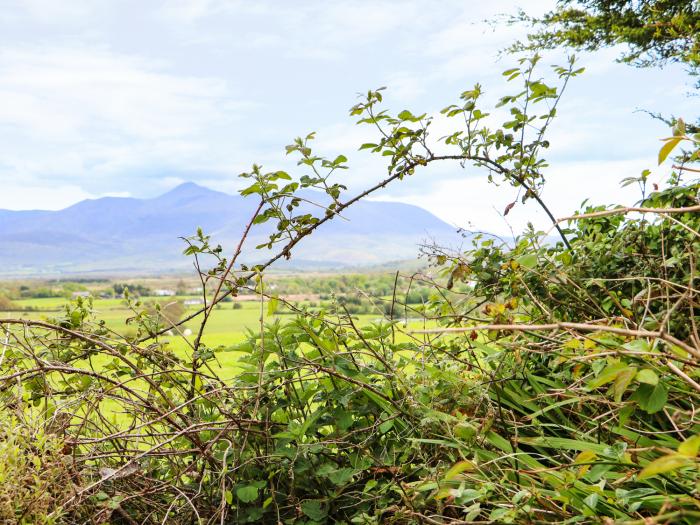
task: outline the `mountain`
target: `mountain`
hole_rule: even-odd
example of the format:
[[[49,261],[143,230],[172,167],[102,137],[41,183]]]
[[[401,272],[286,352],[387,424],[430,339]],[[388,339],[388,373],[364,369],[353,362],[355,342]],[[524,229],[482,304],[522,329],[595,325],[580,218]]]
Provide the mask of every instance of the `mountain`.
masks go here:
[[[191,259],[181,254],[185,244],[181,237],[193,235],[199,226],[228,252],[232,251],[257,204],[254,199],[211,190],[193,183],[185,183],[158,197],[150,199],[108,197],[83,201],[60,211],[0,211],[0,275],[24,275],[120,271],[168,271],[186,268],[192,264]],[[389,261],[416,258],[419,242],[432,239],[443,242],[456,239],[455,229],[420,207],[396,202],[360,201],[346,210],[343,215],[323,225],[292,252],[291,266],[315,268],[365,266],[385,263]],[[271,229],[267,224],[254,227],[248,243],[251,247],[264,242]],[[264,261],[275,252],[247,249],[241,258],[250,263]],[[302,197],[325,205],[323,193],[307,192]],[[303,210],[319,214],[320,208],[305,203]]]

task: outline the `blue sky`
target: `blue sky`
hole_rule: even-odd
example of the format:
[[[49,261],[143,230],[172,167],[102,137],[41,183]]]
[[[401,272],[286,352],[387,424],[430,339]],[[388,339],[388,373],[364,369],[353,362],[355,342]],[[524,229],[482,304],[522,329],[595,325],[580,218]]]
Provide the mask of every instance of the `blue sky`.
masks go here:
[[[497,52],[521,34],[522,29],[482,23],[498,13],[514,13],[519,6],[536,13],[552,5],[550,1],[320,1],[309,2],[198,0],[147,1],[55,0],[1,1],[0,22],[4,45],[0,49],[0,209],[58,209],[83,199],[109,195],[150,197],[188,180],[232,193],[240,186],[236,175],[256,161],[268,169],[296,169],[283,151],[294,136],[316,131],[319,154],[348,156],[352,169],[344,174],[347,184],[356,190],[384,175],[382,161],[356,149],[371,136],[346,115],[358,92],[387,85],[387,107],[436,114],[476,82],[483,84],[491,101],[509,89],[499,73],[513,64],[512,56],[499,57]],[[668,167],[656,168],[654,160],[666,127],[638,110],[645,109],[676,115],[697,115],[698,99],[685,96],[692,84],[679,67],[643,71],[614,63],[615,49],[580,58],[587,71],[570,86],[551,134],[545,199],[559,216],[570,213],[586,197],[598,202],[632,202],[638,197],[635,189],[619,190],[619,181],[648,167],[659,182],[666,177]],[[445,164],[422,172],[375,197],[419,204],[452,224],[502,232],[519,229],[529,220],[542,227],[547,222],[533,205],[517,206],[505,220],[499,214],[516,194],[510,188],[487,185],[483,171]],[[544,62],[561,62],[561,56],[549,55]]]

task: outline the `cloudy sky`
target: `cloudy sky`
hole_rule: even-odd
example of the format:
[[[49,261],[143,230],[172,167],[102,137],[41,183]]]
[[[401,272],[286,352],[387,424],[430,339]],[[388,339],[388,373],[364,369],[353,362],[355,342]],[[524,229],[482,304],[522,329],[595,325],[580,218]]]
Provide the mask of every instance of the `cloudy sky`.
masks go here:
[[[382,161],[356,149],[372,135],[352,122],[347,111],[361,91],[387,85],[387,107],[437,114],[441,108],[458,100],[459,93],[480,81],[491,101],[512,89],[499,73],[513,65],[513,57],[499,57],[498,51],[522,33],[516,28],[482,22],[500,13],[513,13],[521,6],[536,14],[553,4],[546,0],[441,1],[401,0],[342,1],[128,0],[0,0],[0,209],[59,209],[86,198],[108,195],[152,197],[188,180],[232,193],[240,186],[236,176],[256,162],[268,169],[297,169],[283,151],[293,137],[316,130],[318,152],[328,156],[345,153],[352,169],[342,175],[351,189],[359,189],[384,175]],[[667,129],[640,109],[676,115],[697,114],[699,100],[686,97],[691,83],[680,69],[640,70],[614,63],[615,50],[580,57],[587,73],[572,82],[550,136],[548,183],[543,196],[559,216],[570,212],[587,197],[597,202],[633,202],[639,194],[633,189],[619,190],[619,180],[651,167],[656,180],[664,180],[667,168],[656,168],[654,159]],[[452,224],[502,232],[520,228],[530,219],[540,226],[547,223],[533,205],[517,206],[506,220],[499,214],[515,195],[511,188],[490,186],[483,171],[452,165],[430,167],[376,197],[421,205]],[[550,55],[543,62],[556,63],[562,56]]]

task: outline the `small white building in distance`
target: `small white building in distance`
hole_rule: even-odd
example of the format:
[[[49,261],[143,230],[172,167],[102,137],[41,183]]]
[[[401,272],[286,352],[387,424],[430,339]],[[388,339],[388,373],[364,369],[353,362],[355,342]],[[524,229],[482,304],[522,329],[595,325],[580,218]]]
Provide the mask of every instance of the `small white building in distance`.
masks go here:
[[[195,305],[199,305],[204,303],[203,299],[198,298],[194,299],[188,299],[183,301],[184,306]]]
[[[71,294],[71,297],[74,299],[81,297],[85,298],[90,296],[92,294],[88,291],[76,291]]]
[[[173,290],[167,289],[157,289],[153,292],[155,296],[175,296],[176,294],[177,293]]]

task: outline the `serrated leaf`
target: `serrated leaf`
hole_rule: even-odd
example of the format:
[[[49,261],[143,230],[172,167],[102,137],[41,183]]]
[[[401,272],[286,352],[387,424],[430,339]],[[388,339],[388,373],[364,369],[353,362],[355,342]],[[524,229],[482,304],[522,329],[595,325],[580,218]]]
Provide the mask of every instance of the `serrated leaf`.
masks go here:
[[[354,469],[348,468],[342,468],[329,473],[327,477],[334,484],[339,486],[347,484],[352,478],[355,473]]]
[[[315,521],[321,521],[325,519],[327,515],[327,510],[322,506],[322,501],[318,500],[307,500],[302,502],[300,506],[303,513],[309,518]]]

